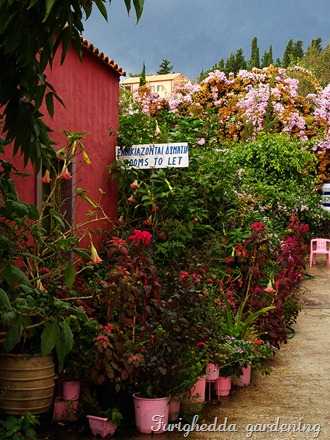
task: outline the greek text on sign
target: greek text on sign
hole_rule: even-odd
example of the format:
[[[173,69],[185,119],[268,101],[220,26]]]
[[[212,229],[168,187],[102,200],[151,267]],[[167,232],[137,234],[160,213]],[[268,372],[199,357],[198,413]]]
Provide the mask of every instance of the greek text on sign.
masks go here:
[[[130,148],[126,148],[116,147],[116,160],[127,161],[127,167],[132,168],[146,169],[155,168],[180,167],[188,167],[189,163],[188,147],[188,143],[166,143],[162,144],[155,144],[135,145]]]

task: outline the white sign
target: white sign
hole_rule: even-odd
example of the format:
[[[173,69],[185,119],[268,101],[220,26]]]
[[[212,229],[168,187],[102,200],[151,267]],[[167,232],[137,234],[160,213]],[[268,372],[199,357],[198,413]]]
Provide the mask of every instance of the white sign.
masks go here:
[[[116,147],[116,160],[127,161],[127,165],[129,168],[150,169],[154,168],[183,167],[188,167],[189,163],[188,147],[188,143],[168,143],[164,144],[155,144],[135,145],[130,148]]]

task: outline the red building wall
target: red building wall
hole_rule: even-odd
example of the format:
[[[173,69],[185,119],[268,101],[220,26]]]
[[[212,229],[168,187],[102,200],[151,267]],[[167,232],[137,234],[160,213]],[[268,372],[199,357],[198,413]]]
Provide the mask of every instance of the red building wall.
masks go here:
[[[119,89],[120,68],[114,69],[103,61],[103,53],[100,57],[84,48],[82,61],[80,61],[74,49],[70,49],[63,65],[59,63],[60,52],[54,61],[52,70],[48,69],[46,73],[48,82],[53,86],[65,105],[65,108],[55,99],[55,110],[53,119],[51,119],[45,107],[41,110],[47,125],[52,128],[51,138],[61,147],[65,145],[66,138],[60,130],[66,130],[70,132],[87,132],[82,142],[91,161],[90,165],[84,164],[81,154],[77,157],[76,171],[73,182],[78,187],[88,191],[88,197],[96,201],[100,201],[106,214],[112,220],[116,219],[117,207],[117,194],[115,182],[109,178],[108,169],[109,164],[115,159],[116,136],[110,137],[110,126],[116,134],[118,127]],[[17,156],[12,160],[10,149],[6,148],[6,158],[14,163],[19,170],[32,175],[28,178],[16,178],[16,187],[22,200],[38,205],[40,194],[40,176],[35,176],[33,168],[30,164],[23,170],[23,160]],[[77,198],[75,205],[75,221],[77,225],[86,219],[86,213],[93,209],[89,203]],[[100,200],[100,188],[105,193]]]

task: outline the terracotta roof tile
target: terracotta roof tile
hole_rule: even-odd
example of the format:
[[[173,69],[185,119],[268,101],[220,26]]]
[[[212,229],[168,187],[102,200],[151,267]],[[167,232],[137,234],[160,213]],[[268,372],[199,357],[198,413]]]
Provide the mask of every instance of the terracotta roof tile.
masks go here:
[[[98,58],[105,64],[114,70],[122,76],[126,76],[126,72],[120,67],[112,59],[107,56],[92,44],[82,37],[81,38],[83,48],[87,49],[90,52]]]

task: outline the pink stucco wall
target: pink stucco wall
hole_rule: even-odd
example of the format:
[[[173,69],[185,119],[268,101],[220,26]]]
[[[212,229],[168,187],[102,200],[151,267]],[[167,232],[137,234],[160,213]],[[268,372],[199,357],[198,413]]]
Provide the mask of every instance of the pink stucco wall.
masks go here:
[[[87,132],[83,141],[84,145],[92,163],[87,166],[83,161],[81,155],[77,157],[77,165],[75,179],[76,187],[83,188],[89,192],[88,196],[93,200],[100,201],[100,188],[105,193],[102,197],[101,202],[105,212],[110,219],[115,220],[117,211],[117,193],[115,184],[108,176],[108,166],[115,158],[116,137],[110,137],[110,126],[116,134],[118,127],[119,85],[119,73],[112,69],[91,53],[85,49],[82,64],[75,51],[70,49],[63,65],[60,65],[59,56],[55,59],[52,70],[47,70],[47,81],[52,84],[60,98],[65,102],[65,108],[55,99],[55,112],[52,120],[49,116],[45,107],[41,110],[46,124],[52,128],[51,136],[59,146],[64,146],[65,136],[59,131],[63,129],[72,132]],[[16,178],[16,187],[20,196],[24,201],[37,204],[37,183],[41,176],[35,177],[33,167],[29,164],[24,170],[22,159],[16,156],[13,161],[19,171],[30,173],[31,177],[27,179]],[[86,219],[86,213],[93,208],[86,202],[78,198],[75,207],[75,215],[77,225]],[[6,147],[6,160],[11,160],[10,147]]]

